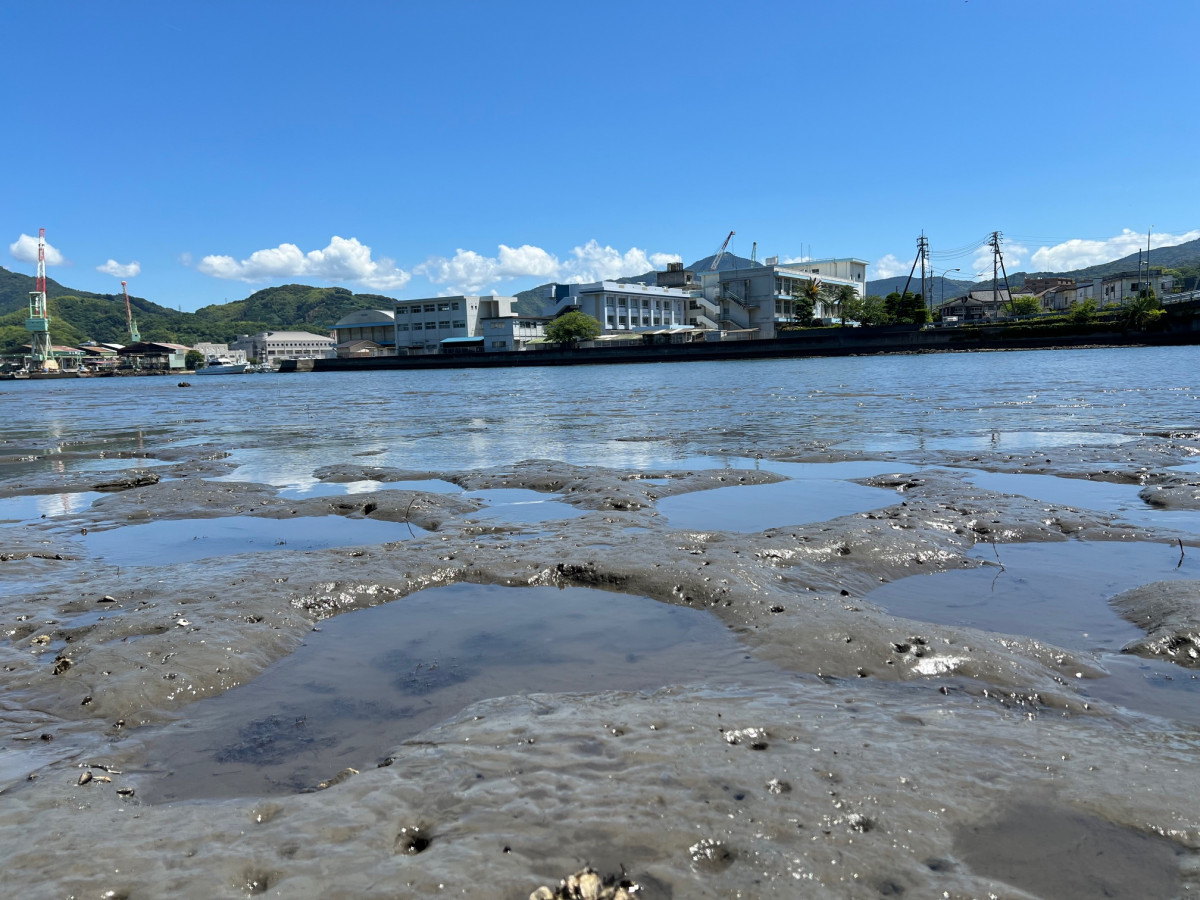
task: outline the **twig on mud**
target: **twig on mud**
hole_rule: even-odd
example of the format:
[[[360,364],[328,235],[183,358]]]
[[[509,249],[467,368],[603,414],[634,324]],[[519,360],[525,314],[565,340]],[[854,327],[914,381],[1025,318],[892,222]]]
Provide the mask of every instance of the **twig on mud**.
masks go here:
[[[1180,552],[1180,557],[1176,567],[1177,569],[1181,568],[1182,564],[1184,560],[1184,545],[1182,544],[1182,540],[1177,538],[1179,544]]]
[[[991,592],[994,592],[995,586],[1001,574],[1005,573],[1006,569],[998,553],[998,549],[994,537],[991,542],[995,556],[1000,567],[991,584]]]
[[[409,514],[417,498],[413,497],[406,509],[405,518],[405,522],[410,533],[410,537],[415,538],[415,533],[412,528],[411,522],[409,518]]]

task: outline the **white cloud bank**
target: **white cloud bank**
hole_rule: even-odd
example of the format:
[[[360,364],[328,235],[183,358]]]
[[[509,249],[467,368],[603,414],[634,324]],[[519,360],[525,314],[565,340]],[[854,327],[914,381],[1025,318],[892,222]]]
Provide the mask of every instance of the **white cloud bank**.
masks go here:
[[[141,273],[140,262],[134,261],[126,265],[121,264],[110,258],[105,264],[96,267],[96,271],[119,278],[126,279],[134,277]]]
[[[9,245],[9,249],[12,256],[19,261],[27,263],[37,263],[38,257],[38,238],[22,233],[16,241]],[[45,261],[47,266],[57,266],[64,265],[66,261],[62,253],[47,242],[45,246]]]
[[[1124,229],[1121,234],[1102,240],[1073,239],[1050,247],[1042,247],[1032,254],[1033,268],[1037,271],[1069,271],[1119,259],[1145,249],[1147,234]],[[1200,230],[1192,230],[1181,234],[1161,233],[1150,233],[1150,248],[1176,245],[1200,238]]]
[[[273,248],[256,251],[241,261],[226,255],[206,255],[197,266],[198,271],[217,278],[250,282],[296,278],[312,278],[328,281],[351,281],[376,290],[393,290],[403,287],[412,276],[396,266],[393,260],[385,258],[372,259],[371,248],[354,238],[346,239],[334,235],[326,248],[305,253],[295,244],[285,243]]]
[[[608,245],[602,246],[594,239],[581,246],[574,247],[567,259],[563,260],[539,247],[524,245],[515,248],[500,244],[496,257],[488,257],[471,250],[458,249],[454,257],[432,257],[414,268],[414,272],[428,278],[432,283],[448,286],[451,293],[476,294],[501,281],[530,277],[567,283],[583,283],[644,274],[649,271],[664,269],[668,263],[683,261],[679,254],[653,253],[634,247],[623,253]]]
[[[908,272],[911,267],[911,263],[906,263],[897,258],[894,254],[887,254],[871,265],[867,280],[876,280],[894,277]]]

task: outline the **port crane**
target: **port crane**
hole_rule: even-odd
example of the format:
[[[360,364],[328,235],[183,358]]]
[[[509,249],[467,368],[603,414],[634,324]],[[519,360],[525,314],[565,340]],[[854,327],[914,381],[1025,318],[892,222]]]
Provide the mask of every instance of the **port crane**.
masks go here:
[[[121,283],[123,291],[127,315],[127,324],[131,343],[136,343],[140,342],[140,336],[136,322],[132,315],[130,300],[127,289],[127,282],[123,280]]]
[[[709,271],[716,271],[720,262],[724,255],[731,239],[736,233],[735,231],[731,230],[714,258]]]

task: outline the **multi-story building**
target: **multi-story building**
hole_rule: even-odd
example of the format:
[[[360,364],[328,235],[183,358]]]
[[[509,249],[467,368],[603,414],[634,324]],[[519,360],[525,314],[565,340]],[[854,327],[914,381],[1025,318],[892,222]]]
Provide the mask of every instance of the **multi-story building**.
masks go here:
[[[795,322],[795,298],[804,294],[816,280],[825,289],[813,312],[813,318],[831,320],[837,317],[836,303],[830,298],[830,290],[849,285],[860,298],[865,295],[866,261],[854,259],[808,260],[780,265],[776,257],[769,257],[764,265],[701,273],[702,293],[693,298],[690,316],[697,327],[756,331],[755,337],[765,339],[777,337],[778,326]]]
[[[243,351],[248,359],[257,359],[259,363],[266,364],[287,359],[305,359],[330,358],[335,356],[335,340],[331,337],[296,331],[266,331],[251,335],[242,335],[235,341],[230,344],[230,350]]]
[[[247,363],[247,358],[244,350],[231,350],[227,344],[207,342],[198,342],[191,348],[202,354],[205,360],[217,358],[227,358],[231,363],[236,364]]]
[[[482,321],[490,319],[507,318],[516,315],[511,306],[517,301],[514,297],[460,295],[454,296],[397,301],[394,316],[394,343],[397,354],[435,353],[450,349],[483,347],[485,337]]]
[[[487,352],[502,352],[524,350],[529,343],[545,338],[545,327],[549,320],[544,317],[537,317],[513,315],[481,320],[481,328],[484,340],[483,349]]]
[[[393,311],[378,309],[367,309],[353,311],[342,317],[331,329],[340,355],[376,355],[390,355],[394,353],[395,343],[395,320]]]
[[[687,328],[687,305],[690,299],[690,293],[680,289],[633,283],[601,281],[587,284],[549,284],[544,290],[546,315],[552,317],[568,311],[578,310],[598,320],[606,334],[618,334],[624,332],[643,332],[656,329]]]

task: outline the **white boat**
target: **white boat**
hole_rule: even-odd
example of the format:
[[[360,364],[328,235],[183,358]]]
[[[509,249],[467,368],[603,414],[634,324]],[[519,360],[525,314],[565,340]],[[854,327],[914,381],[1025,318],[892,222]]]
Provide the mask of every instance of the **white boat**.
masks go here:
[[[248,363],[234,363],[230,357],[209,357],[204,367],[197,369],[195,374],[200,375],[243,374],[247,367]]]

